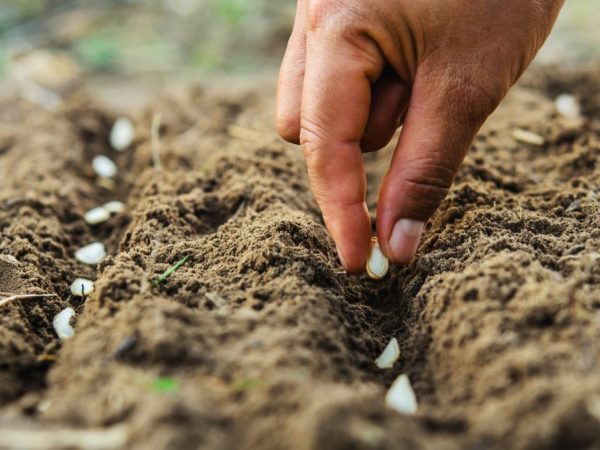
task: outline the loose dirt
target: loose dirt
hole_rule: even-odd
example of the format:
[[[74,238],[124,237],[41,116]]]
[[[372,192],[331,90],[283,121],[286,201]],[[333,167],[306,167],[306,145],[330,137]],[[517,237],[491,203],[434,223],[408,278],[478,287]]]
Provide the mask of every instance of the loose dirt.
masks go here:
[[[93,429],[93,448],[180,449],[552,449],[600,447],[600,125],[600,80],[597,69],[586,74],[587,90],[581,88],[582,73],[537,72],[514,89],[477,138],[448,198],[430,222],[415,261],[377,282],[343,273],[308,186],[300,151],[279,141],[272,130],[270,90],[196,88],[162,99],[135,118],[137,137],[131,149],[121,154],[109,149],[108,134],[116,116],[82,93],[52,114],[7,95],[0,99],[0,292],[54,294],[58,297],[18,300],[0,309],[0,448],[22,447],[38,438],[39,448],[83,446],[81,430]],[[420,406],[416,416],[403,416],[384,406],[385,390],[401,372],[409,375]],[[127,212],[90,228],[82,218],[86,210],[117,198],[127,204]],[[375,211],[377,186],[389,162],[389,150],[367,156],[370,210]],[[110,255],[96,269],[81,265],[73,257],[76,249],[97,239],[104,242]],[[76,309],[75,337],[61,344],[52,329],[52,317],[68,305]],[[585,107],[583,120],[563,119],[554,108],[553,96],[561,92],[574,93]],[[120,171],[113,184],[97,183],[90,161],[97,153],[113,157]],[[399,340],[402,355],[393,370],[379,370],[373,362],[392,336]],[[149,128],[155,112],[162,113],[160,152],[162,170],[153,169]],[[94,294],[83,300],[70,295],[70,281],[79,276],[97,280]],[[545,145],[536,147],[513,140],[514,128],[528,129],[544,137]],[[158,286],[151,281],[186,255],[188,261]]]

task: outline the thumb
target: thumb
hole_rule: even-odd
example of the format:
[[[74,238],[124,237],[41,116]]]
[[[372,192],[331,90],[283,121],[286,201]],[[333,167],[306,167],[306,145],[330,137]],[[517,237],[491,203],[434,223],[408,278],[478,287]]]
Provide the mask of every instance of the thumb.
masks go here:
[[[396,264],[407,264],[415,255],[424,227],[425,221],[430,218],[447,194],[465,154],[475,135],[489,114],[495,109],[502,96],[489,95],[490,90],[482,88],[472,79],[446,74],[442,78],[422,77],[415,79],[410,103],[404,124],[389,170],[384,179],[380,193],[377,215],[377,229],[379,240],[387,257]]]

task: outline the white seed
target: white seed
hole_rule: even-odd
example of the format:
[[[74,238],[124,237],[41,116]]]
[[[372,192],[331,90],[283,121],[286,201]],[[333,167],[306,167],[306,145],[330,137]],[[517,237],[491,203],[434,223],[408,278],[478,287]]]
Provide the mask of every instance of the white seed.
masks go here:
[[[576,119],[580,118],[580,106],[578,102],[572,95],[568,94],[560,94],[555,100],[555,106],[559,113],[568,118],[572,119]]]
[[[112,214],[118,214],[125,210],[125,205],[123,202],[117,201],[111,201],[102,206]]]
[[[371,237],[371,245],[366,265],[366,271],[370,278],[377,280],[383,278],[387,273],[389,269],[389,262],[381,250],[378,241],[377,237]]]
[[[87,245],[76,251],[75,258],[79,261],[85,264],[94,265],[98,263],[105,257],[106,253],[104,244],[100,242],[94,242],[94,243]]]
[[[71,293],[75,296],[86,296],[92,293],[94,289],[94,283],[90,280],[82,278],[76,278],[73,282],[71,286]]]
[[[513,130],[512,135],[515,140],[525,143],[537,146],[541,146],[544,145],[545,141],[543,137],[533,132],[518,128]]]
[[[85,213],[84,219],[88,224],[92,225],[96,225],[106,221],[110,218],[110,211],[106,207],[102,206],[101,207],[97,207],[90,210]]]
[[[109,140],[112,148],[118,151],[125,151],[131,144],[135,136],[135,130],[134,125],[131,120],[125,117],[123,117],[116,120],[111,130]]]
[[[385,369],[392,368],[400,355],[400,351],[397,339],[394,336],[390,341],[379,357],[375,361],[377,367],[381,369]]]
[[[108,178],[114,177],[117,173],[118,169],[114,162],[109,158],[103,155],[98,155],[93,159],[92,163],[94,170],[98,176]]]
[[[70,338],[74,336],[74,331],[69,322],[75,313],[72,307],[67,307],[55,316],[53,320],[53,326],[57,334],[61,340],[65,340]]]
[[[387,392],[385,399],[386,405],[398,412],[404,414],[415,414],[418,408],[415,394],[411,386],[410,380],[406,374],[401,374],[394,382]]]

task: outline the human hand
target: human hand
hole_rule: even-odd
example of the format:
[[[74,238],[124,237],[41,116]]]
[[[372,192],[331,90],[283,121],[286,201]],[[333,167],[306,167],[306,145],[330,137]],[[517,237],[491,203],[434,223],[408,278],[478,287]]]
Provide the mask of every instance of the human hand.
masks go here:
[[[371,233],[370,221],[365,201],[366,181],[361,151],[375,151],[388,144],[399,125],[403,126],[390,167],[381,187],[377,212],[377,234],[384,253],[393,263],[408,263],[415,254],[426,220],[432,215],[446,195],[469,146],[480,127],[529,64],[548,35],[562,5],[563,0],[299,0],[294,27],[280,72],[277,100],[277,129],[284,139],[302,145],[313,191],[345,269],[350,272],[362,271],[368,253]]]

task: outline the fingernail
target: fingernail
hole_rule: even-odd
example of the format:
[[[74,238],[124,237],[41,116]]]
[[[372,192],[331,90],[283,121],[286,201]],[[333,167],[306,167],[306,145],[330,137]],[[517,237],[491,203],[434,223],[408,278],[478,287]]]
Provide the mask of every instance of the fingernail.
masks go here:
[[[346,270],[347,272],[347,266],[344,259],[343,255],[338,246],[336,244],[336,248],[338,256],[338,257],[345,271]]]
[[[424,228],[424,222],[410,219],[401,219],[396,222],[393,228],[389,243],[393,261],[397,263],[409,263],[416,253]]]

